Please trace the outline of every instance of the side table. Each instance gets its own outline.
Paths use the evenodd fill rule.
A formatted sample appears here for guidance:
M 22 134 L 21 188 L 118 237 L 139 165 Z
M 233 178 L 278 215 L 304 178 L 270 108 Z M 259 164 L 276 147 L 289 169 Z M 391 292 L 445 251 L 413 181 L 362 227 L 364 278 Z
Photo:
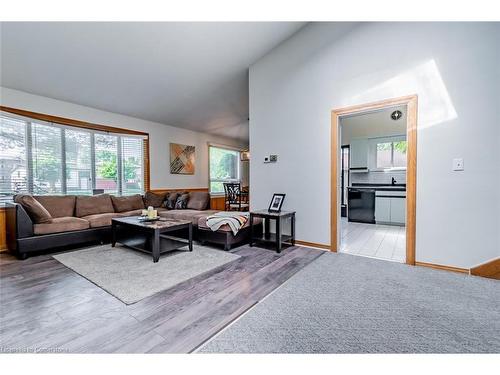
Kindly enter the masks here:
M 259 242 L 274 243 L 276 247 L 276 251 L 280 254 L 283 243 L 288 243 L 294 246 L 295 244 L 295 211 L 270 212 L 267 210 L 250 211 L 250 241 L 249 245 L 252 247 L 255 242 Z M 265 230 L 262 236 L 254 236 L 253 224 L 254 219 L 257 217 L 264 219 L 265 223 Z M 291 218 L 291 230 L 290 235 L 282 235 L 282 219 Z M 276 224 L 276 233 L 270 233 L 270 220 L 275 220 Z

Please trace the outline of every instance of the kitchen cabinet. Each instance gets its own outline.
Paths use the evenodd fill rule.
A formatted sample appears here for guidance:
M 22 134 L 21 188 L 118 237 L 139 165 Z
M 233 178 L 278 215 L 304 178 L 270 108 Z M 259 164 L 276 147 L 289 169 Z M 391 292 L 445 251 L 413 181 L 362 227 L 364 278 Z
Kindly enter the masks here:
M 377 223 L 381 223 L 397 225 L 405 225 L 406 221 L 406 196 L 394 192 L 381 191 L 376 193 L 375 202 L 375 219 Z
M 350 145 L 350 169 L 368 169 L 368 139 L 352 139 Z
M 376 195 L 375 202 L 375 221 L 378 223 L 390 223 L 391 219 L 391 199 L 393 198 L 381 197 L 377 197 Z
M 391 200 L 391 223 L 398 224 L 405 224 L 406 220 L 406 198 L 390 198 Z

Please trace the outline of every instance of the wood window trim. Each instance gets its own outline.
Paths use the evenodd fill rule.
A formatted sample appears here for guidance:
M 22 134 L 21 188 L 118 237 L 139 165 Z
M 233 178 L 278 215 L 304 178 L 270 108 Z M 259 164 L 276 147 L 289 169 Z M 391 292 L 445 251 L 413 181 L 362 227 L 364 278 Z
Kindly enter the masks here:
M 6 112 L 43 121 L 80 128 L 105 132 L 110 133 L 125 134 L 141 136 L 145 137 L 143 141 L 145 153 L 144 158 L 144 190 L 145 192 L 150 190 L 150 160 L 149 133 L 133 130 L 98 124 L 72 119 L 35 112 L 4 106 L 0 106 L 0 111 Z
M 79 120 L 71 119 L 50 115 L 18 109 L 4 106 L 0 106 L 0 110 L 11 113 L 26 117 L 37 119 L 42 121 L 51 122 L 59 124 L 82 128 L 101 131 L 105 132 L 125 134 L 136 135 L 144 136 L 149 137 L 149 133 L 115 127 L 104 125 L 96 124 Z
M 338 192 L 339 188 L 338 178 L 339 170 L 339 155 L 340 150 L 339 135 L 339 118 L 345 115 L 380 109 L 393 106 L 406 105 L 407 109 L 407 159 L 407 168 L 406 172 L 407 176 L 406 227 L 406 263 L 410 265 L 415 265 L 416 233 L 416 181 L 417 177 L 416 173 L 417 151 L 417 113 L 418 99 L 417 95 L 412 95 L 348 107 L 336 109 L 331 112 L 331 179 L 330 183 L 331 189 L 331 208 L 330 212 L 331 226 L 331 251 L 336 252 L 339 244 L 338 240 L 339 196 Z

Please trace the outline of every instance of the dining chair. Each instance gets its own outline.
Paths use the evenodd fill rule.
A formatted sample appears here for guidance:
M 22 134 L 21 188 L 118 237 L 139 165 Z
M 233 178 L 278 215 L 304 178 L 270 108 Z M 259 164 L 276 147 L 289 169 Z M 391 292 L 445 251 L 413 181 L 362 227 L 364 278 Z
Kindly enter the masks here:
M 225 211 L 249 211 L 248 195 L 242 192 L 240 183 L 224 183 L 225 201 Z

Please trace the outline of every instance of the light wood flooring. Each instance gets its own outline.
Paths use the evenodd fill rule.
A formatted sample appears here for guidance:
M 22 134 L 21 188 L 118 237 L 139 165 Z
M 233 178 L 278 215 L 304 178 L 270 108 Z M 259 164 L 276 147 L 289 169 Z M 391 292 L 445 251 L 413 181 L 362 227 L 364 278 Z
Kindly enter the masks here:
M 283 283 L 294 274 L 321 255 L 324 251 L 302 247 L 291 247 L 278 254 L 271 250 L 254 247 L 243 246 L 233 251 L 242 257 L 237 260 L 131 305 L 126 305 L 103 290 L 58 262 L 49 255 L 40 255 L 20 262 L 10 255 L 0 254 L 0 351 L 103 353 L 144 353 L 191 352 Z

